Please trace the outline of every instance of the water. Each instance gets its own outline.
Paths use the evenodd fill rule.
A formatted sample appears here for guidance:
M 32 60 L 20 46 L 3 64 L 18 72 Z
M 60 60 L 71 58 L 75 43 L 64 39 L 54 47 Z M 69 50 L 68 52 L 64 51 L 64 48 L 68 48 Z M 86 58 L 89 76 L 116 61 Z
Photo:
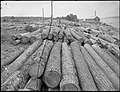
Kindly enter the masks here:
M 120 28 L 119 25 L 119 17 L 115 17 L 111 18 L 102 18 L 101 21 L 102 22 L 110 25 L 114 27 L 119 29 Z

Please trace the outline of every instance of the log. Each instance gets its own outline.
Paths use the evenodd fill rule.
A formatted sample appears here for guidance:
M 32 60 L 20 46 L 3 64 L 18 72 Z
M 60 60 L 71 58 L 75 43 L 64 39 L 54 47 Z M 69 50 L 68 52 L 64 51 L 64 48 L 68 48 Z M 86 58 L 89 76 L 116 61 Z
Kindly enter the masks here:
M 107 77 L 106 75 L 101 69 L 95 62 L 88 52 L 87 51 L 83 46 L 80 46 L 80 48 L 84 58 L 85 58 L 86 62 L 88 66 L 95 81 L 97 87 L 99 91 L 115 91 L 115 88 L 114 88 L 112 83 L 111 82 Z
M 120 57 L 120 52 L 113 47 L 114 46 L 108 45 L 108 47 L 107 47 L 110 52 L 114 55 L 117 56 L 115 57 L 119 59 Z
M 84 41 L 88 39 L 84 36 L 87 36 L 80 30 L 78 30 L 79 32 L 76 31 L 76 29 L 73 29 L 74 32 L 78 34 L 78 35 L 84 39 Z
M 58 35 L 54 36 L 53 40 L 56 42 L 57 42 L 59 38 L 58 39 Z
M 70 31 L 73 37 L 77 39 L 80 43 L 83 43 L 84 41 L 84 39 L 78 35 L 73 31 L 72 30 Z
M 23 44 L 27 44 L 30 40 L 30 38 L 26 36 L 23 36 L 21 39 L 21 43 Z
M 48 91 L 60 91 L 59 88 L 49 88 Z
M 2 57 L 1 60 L 1 67 L 5 66 L 11 63 L 19 56 L 24 52 L 24 49 L 22 47 L 21 49 L 17 50 L 19 49 L 16 50 L 12 53 L 11 53 L 7 56 Z
M 119 78 L 115 72 L 106 64 L 103 60 L 94 50 L 89 44 L 85 44 L 84 46 L 86 49 L 90 54 L 95 61 L 98 65 L 103 71 L 107 76 L 109 79 L 114 85 L 116 89 L 119 89 Z
M 119 64 L 119 59 L 118 59 L 107 49 L 103 49 L 103 51 L 107 53 L 110 57 L 112 57 L 117 64 Z
M 18 91 L 32 91 L 29 89 L 18 89 Z
M 17 36 L 16 34 L 16 38 L 20 40 L 22 37 L 19 33 Z
M 62 43 L 63 41 L 64 40 L 60 39 L 57 41 Z
M 53 88 L 57 87 L 60 82 L 61 76 L 61 61 L 60 63 L 61 59 L 60 57 L 62 56 L 60 56 L 61 50 L 61 42 L 57 42 L 52 49 L 47 63 L 46 69 L 44 75 L 44 80 L 47 86 L 51 88 Z
M 90 39 L 92 43 L 93 44 L 97 43 L 97 41 L 91 38 Z
M 93 45 L 92 41 L 89 39 L 84 42 L 85 43 L 91 45 Z
M 114 36 L 111 37 L 118 41 L 119 40 L 119 36 L 112 35 Z
M 42 84 L 41 79 L 34 78 L 30 78 L 26 85 L 24 89 L 31 89 L 31 91 L 40 91 L 41 87 Z
M 39 77 L 39 74 L 37 74 L 37 72 L 35 70 L 39 71 L 37 69 L 38 69 L 38 66 L 37 67 L 34 67 L 34 65 L 38 65 L 37 63 L 40 61 L 40 57 L 41 57 L 46 41 L 46 40 L 43 41 L 42 45 L 27 59 L 27 61 L 24 63 L 24 65 L 21 66 L 20 71 L 22 71 L 25 72 L 26 74 L 29 74 L 30 76 L 34 78 Z M 31 72 L 31 71 L 35 71 L 35 72 Z M 33 68 L 32 68 L 33 67 Z M 33 70 L 32 70 L 33 69 Z
M 67 37 L 64 37 L 64 43 L 65 41 L 68 45 L 69 43 L 69 39 L 68 41 Z
M 48 36 L 48 39 L 52 39 L 53 37 L 53 32 L 55 31 L 52 26 Z
M 20 40 L 11 40 L 11 43 L 16 46 L 17 45 L 20 43 Z
M 41 35 L 42 40 L 43 39 L 46 39 L 47 38 L 49 34 L 49 30 L 50 30 L 48 26 L 45 30 L 44 28 L 43 31 Z
M 63 32 L 67 38 L 69 40 L 73 38 L 70 36 L 72 36 L 69 29 L 68 28 L 64 30 L 63 31 Z
M 62 78 L 60 84 L 60 91 L 80 91 L 81 90 L 79 86 L 78 76 L 77 78 L 77 76 L 75 67 L 74 62 L 72 58 L 72 56 L 66 42 L 63 42 L 62 45 Z
M 63 33 L 63 29 L 60 29 L 60 31 L 58 36 L 61 40 L 63 38 L 64 34 Z
M 11 38 L 12 40 L 16 40 L 18 38 L 14 35 L 12 35 Z
M 32 36 L 35 37 L 37 40 L 42 39 L 41 36 L 42 33 L 37 33 L 39 34 Z
M 10 79 L 8 79 L 2 84 L 2 88 L 1 86 L 2 91 L 9 91 L 7 90 L 11 91 L 14 91 L 19 89 L 17 88 L 22 88 L 20 89 L 24 88 L 25 85 L 29 76 L 26 77 L 21 71 L 17 71 L 13 73 L 9 78 Z
M 114 44 L 117 44 L 115 45 L 119 46 L 120 49 L 120 39 L 119 41 L 115 41 Z
M 80 86 L 81 84 L 82 91 L 97 91 L 98 90 L 95 84 L 91 74 L 85 60 L 80 50 L 79 43 L 77 42 L 72 42 L 71 45 L 71 49 L 73 54 L 74 62 L 75 60 L 75 65 L 77 69 L 78 75 L 80 82 Z
M 93 47 L 93 48 L 99 55 L 106 63 L 107 64 L 108 64 L 113 71 L 119 76 L 119 65 L 111 58 L 113 57 L 111 57 L 101 49 L 98 45 L 95 44 L 91 46 Z
M 53 32 L 53 36 L 57 36 L 59 34 L 60 28 L 56 27 L 55 27 Z
M 7 72 L 6 70 L 2 72 L 1 77 L 1 84 L 5 82 L 8 77 L 14 72 L 20 68 L 25 61 L 26 63 L 26 61 L 31 55 L 32 54 L 34 53 L 36 49 L 39 49 L 37 48 L 41 45 L 42 41 L 38 40 L 34 43 L 26 50 L 13 62 L 9 65 L 8 70 Z
M 39 70 L 38 73 L 40 77 L 43 73 L 46 67 L 47 61 L 48 63 L 48 58 L 50 54 L 50 52 L 53 46 L 53 42 L 48 40 L 47 39 L 45 46 L 41 57 L 40 58 L 40 62 L 38 63 L 39 65 Z
M 115 39 L 107 35 L 105 35 L 99 34 L 98 37 L 111 43 L 114 43 L 115 41 Z
M 32 44 L 37 40 L 36 37 L 32 36 L 31 38 L 30 36 L 30 43 Z

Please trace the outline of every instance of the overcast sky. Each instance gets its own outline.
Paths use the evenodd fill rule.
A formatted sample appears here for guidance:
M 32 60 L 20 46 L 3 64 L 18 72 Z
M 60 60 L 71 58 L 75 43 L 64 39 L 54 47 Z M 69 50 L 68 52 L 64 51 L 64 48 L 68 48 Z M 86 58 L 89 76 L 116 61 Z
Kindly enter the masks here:
M 58 17 L 65 16 L 71 13 L 76 14 L 78 18 L 80 18 L 93 17 L 95 14 L 95 10 L 97 11 L 97 15 L 102 18 L 103 17 L 115 16 L 119 16 L 119 1 L 53 1 L 53 8 L 54 6 L 53 13 L 53 17 Z M 2 7 L 1 12 L 1 16 L 38 16 L 42 17 L 42 8 L 44 8 L 44 15 L 45 17 L 49 17 L 51 16 L 50 12 L 51 8 L 50 9 L 51 3 L 51 1 L 1 1 L 1 5 Z M 6 4 L 7 2 L 7 6 Z

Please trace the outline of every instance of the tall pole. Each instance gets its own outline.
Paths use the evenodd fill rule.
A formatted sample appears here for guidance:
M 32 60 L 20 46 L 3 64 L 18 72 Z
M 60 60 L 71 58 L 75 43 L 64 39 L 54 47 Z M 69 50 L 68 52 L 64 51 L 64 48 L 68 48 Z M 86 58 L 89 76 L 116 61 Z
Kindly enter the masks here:
M 95 18 L 96 16 L 96 10 L 95 12 Z
M 44 8 L 42 8 L 43 20 L 44 23 Z
M 53 1 L 51 1 L 51 24 L 52 26 L 52 22 L 53 12 Z

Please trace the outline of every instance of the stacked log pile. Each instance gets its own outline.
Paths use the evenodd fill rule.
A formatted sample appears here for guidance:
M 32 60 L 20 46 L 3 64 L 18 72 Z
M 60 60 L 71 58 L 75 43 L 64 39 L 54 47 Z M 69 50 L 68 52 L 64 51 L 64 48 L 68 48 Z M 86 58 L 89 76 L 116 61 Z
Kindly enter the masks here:
M 119 60 L 120 56 L 119 53 L 120 53 L 118 44 L 115 44 L 120 40 L 116 37 L 109 37 L 111 36 L 101 34 L 101 32 L 97 32 L 96 30 L 85 28 L 84 26 L 80 26 L 73 22 L 66 21 L 62 20 L 60 24 L 58 21 L 53 21 L 53 22 L 52 26 L 47 25 L 44 27 L 33 32 L 29 33 L 24 33 L 11 36 L 11 40 L 14 45 L 31 43 L 31 47 L 30 45 L 27 49 L 22 49 L 18 51 L 16 50 L 12 55 L 11 53 L 11 57 L 6 58 L 2 56 L 1 65 L 1 90 L 4 91 L 116 91 L 120 90 L 119 81 L 120 77 L 119 70 Z

